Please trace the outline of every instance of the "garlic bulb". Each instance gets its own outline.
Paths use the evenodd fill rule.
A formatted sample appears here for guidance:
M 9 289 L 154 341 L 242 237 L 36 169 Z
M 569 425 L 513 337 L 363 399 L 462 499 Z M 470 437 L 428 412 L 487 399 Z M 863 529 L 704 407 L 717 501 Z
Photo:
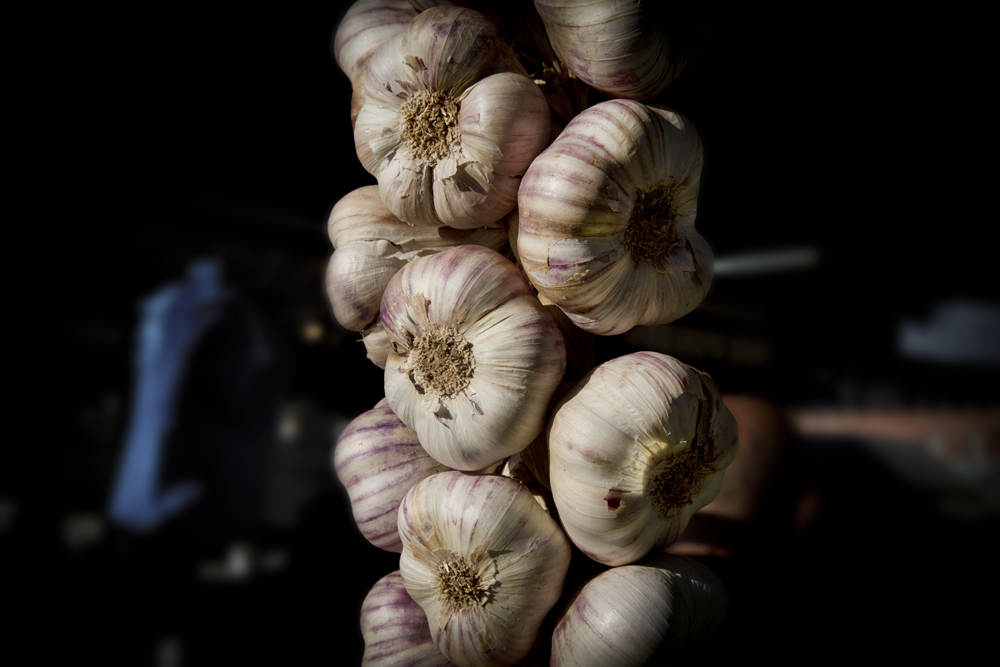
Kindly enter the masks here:
M 637 564 L 609 569 L 587 582 L 573 600 L 557 624 L 552 641 L 551 667 L 634 667 L 675 664 L 691 646 L 704 641 L 716 632 L 724 619 L 728 604 L 726 594 L 717 576 L 707 567 L 692 558 L 660 555 Z
M 385 395 L 393 412 L 417 433 L 421 444 L 434 459 L 454 469 L 470 471 L 485 468 L 523 449 L 540 433 L 546 421 L 548 403 L 565 370 L 566 357 L 562 336 L 554 320 L 536 298 L 524 277 L 509 260 L 492 250 L 476 246 L 461 246 L 411 261 L 393 277 L 385 291 L 381 306 L 381 320 L 392 346 L 385 367 Z
M 354 128 L 357 115 L 364 102 L 364 82 L 368 63 L 375 50 L 390 37 L 406 29 L 411 20 L 422 11 L 433 6 L 451 4 L 445 0 L 358 0 L 348 9 L 335 32 L 332 46 L 334 58 L 341 70 L 348 76 L 352 86 L 351 123 Z
M 611 100 L 591 107 L 574 118 L 559 138 L 534 161 L 525 175 L 518 196 L 518 255 L 527 276 L 540 293 L 561 308 L 578 326 L 597 335 L 621 334 L 634 326 L 669 323 L 693 310 L 704 298 L 712 278 L 711 248 L 694 228 L 702 164 L 702 146 L 696 131 L 687 119 L 672 111 L 627 100 Z
M 410 224 L 468 229 L 495 223 L 516 205 L 518 184 L 526 168 L 548 141 L 549 111 L 543 95 L 490 23 L 477 11 L 454 7 L 434 7 L 423 12 L 410 23 L 406 31 L 389 38 L 370 59 L 365 83 L 366 101 L 359 114 L 354 132 L 357 154 L 364 167 L 378 179 L 380 195 L 389 211 Z
M 393 552 L 401 552 L 402 546 L 396 528 L 398 507 L 407 491 L 420 480 L 449 468 L 433 460 L 420 445 L 415 432 L 407 427 L 389 408 L 386 400 L 382 399 L 374 408 L 363 413 L 349 423 L 339 437 L 334 449 L 333 464 L 336 475 L 348 492 L 356 524 L 364 537 L 375 546 Z
M 328 234 L 335 251 L 327 267 L 326 288 L 336 321 L 348 330 L 359 331 L 370 325 L 377 319 L 383 291 L 393 275 L 409 261 L 416 257 L 432 254 L 446 248 L 464 244 L 481 245 L 500 251 L 507 247 L 507 235 L 499 225 L 469 230 L 457 230 L 449 228 L 422 228 L 409 225 L 401 221 L 386 209 L 379 195 L 377 186 L 372 185 L 359 188 L 342 197 L 333 208 L 328 221 Z
M 360 618 L 362 635 L 365 647 L 361 665 L 365 667 L 453 667 L 453 663 L 447 660 L 432 641 L 426 616 L 423 610 L 407 593 L 398 570 L 380 579 L 371 589 L 362 603 Z
M 605 362 L 580 381 L 554 409 L 548 432 L 551 490 L 563 526 L 575 546 L 594 560 L 614 566 L 635 562 L 655 548 L 663 548 L 675 541 L 684 530 L 692 514 L 712 500 L 722 486 L 724 471 L 737 453 L 737 427 L 712 379 L 669 356 L 652 352 L 637 352 Z
M 571 546 L 556 521 L 538 505 L 529 491 L 516 481 L 497 475 L 470 476 L 459 472 L 444 472 L 429 477 L 412 488 L 399 508 L 398 527 L 404 545 L 399 567 L 407 592 L 425 610 L 434 644 L 450 660 L 460 666 L 511 666 L 528 655 L 535 643 L 542 621 L 559 597 L 571 557 Z
M 610 96 L 644 100 L 655 97 L 677 78 L 687 63 L 687 57 L 676 49 L 667 28 L 670 17 L 662 3 L 648 0 L 618 0 L 611 2 L 552 0 L 535 0 L 535 6 L 544 23 L 552 48 L 565 65 L 583 81 Z

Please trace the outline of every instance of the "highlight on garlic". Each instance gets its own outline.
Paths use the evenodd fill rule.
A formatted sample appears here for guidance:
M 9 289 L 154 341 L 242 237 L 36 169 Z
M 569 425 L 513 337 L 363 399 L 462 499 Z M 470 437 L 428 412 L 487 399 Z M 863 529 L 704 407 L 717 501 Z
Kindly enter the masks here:
M 719 578 L 707 567 L 690 557 L 659 555 L 634 564 L 606 570 L 587 582 L 564 611 L 553 633 L 551 667 L 635 667 L 676 664 L 692 648 L 712 637 L 722 624 L 729 602 Z
M 400 573 L 396 570 L 382 578 L 372 587 L 362 603 L 360 616 L 362 636 L 365 644 L 361 667 L 455 667 L 433 644 L 426 616 L 422 608 L 406 592 Z
M 354 134 L 358 157 L 366 170 L 377 178 L 384 205 L 395 215 L 409 224 L 469 229 L 495 223 L 516 205 L 521 176 L 548 141 L 550 111 L 543 95 L 494 28 L 478 11 L 457 7 L 434 7 L 419 14 L 406 29 L 383 43 L 369 60 L 365 84 L 366 100 L 357 118 Z
M 687 55 L 677 48 L 668 29 L 676 9 L 662 2 L 647 0 L 618 0 L 611 2 L 552 0 L 535 0 L 534 4 L 544 23 L 552 47 L 562 62 L 581 80 L 612 97 L 648 100 L 663 92 L 687 66 Z
M 518 256 L 526 274 L 539 293 L 561 308 L 576 325 L 597 335 L 621 334 L 637 325 L 667 324 L 692 311 L 703 299 L 711 283 L 713 263 L 711 249 L 695 227 L 702 163 L 701 140 L 690 121 L 673 111 L 628 100 L 612 100 L 592 106 L 575 117 L 556 141 L 534 160 L 524 176 L 518 196 Z
M 543 620 L 560 596 L 571 555 L 570 543 L 555 520 L 538 505 L 528 489 L 512 479 L 497 475 L 474 476 L 458 472 L 441 472 L 420 482 L 408 492 L 399 510 L 398 529 L 404 545 L 399 568 L 407 592 L 425 611 L 434 643 L 449 660 L 459 665 L 502 667 L 515 664 L 527 656 L 536 642 Z
M 408 262 L 417 257 L 429 255 L 457 245 L 480 245 L 499 251 L 506 249 L 508 236 L 499 225 L 468 230 L 441 228 L 415 227 L 402 222 L 385 208 L 375 185 L 360 187 L 342 197 L 331 210 L 327 228 L 334 252 L 327 267 L 326 280 L 327 293 L 336 321 L 348 330 L 360 331 L 372 325 L 378 317 L 382 294 L 391 277 Z
M 638 561 L 653 549 L 664 549 L 681 535 L 693 513 L 711 501 L 720 491 L 726 466 L 734 459 L 737 449 L 737 427 L 711 377 L 662 353 L 638 352 L 604 362 L 579 382 L 554 409 L 548 430 L 551 490 L 561 523 L 574 544 L 590 558 L 614 567 Z
M 374 408 L 363 413 L 350 422 L 341 433 L 334 448 L 333 465 L 336 475 L 348 492 L 355 521 L 362 535 L 372 544 L 387 551 L 400 552 L 403 546 L 397 532 L 396 519 L 399 506 L 407 491 L 419 481 L 433 474 L 450 469 L 431 458 L 420 445 L 416 433 L 410 429 L 391 411 L 386 400 L 382 399 Z
M 391 345 L 384 373 L 385 396 L 392 411 L 417 434 L 421 444 L 434 459 L 453 469 L 471 471 L 488 467 L 525 448 L 541 432 L 547 418 L 548 403 L 565 371 L 566 357 L 563 338 L 553 318 L 539 302 L 524 277 L 510 261 L 494 251 L 478 246 L 460 246 L 411 261 L 392 278 L 383 295 L 380 318 Z

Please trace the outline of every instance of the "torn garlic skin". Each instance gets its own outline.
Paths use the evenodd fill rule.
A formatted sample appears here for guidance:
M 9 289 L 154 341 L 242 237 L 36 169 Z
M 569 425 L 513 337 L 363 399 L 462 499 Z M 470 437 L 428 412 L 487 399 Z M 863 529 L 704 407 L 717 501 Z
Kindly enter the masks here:
M 694 512 L 712 501 L 721 489 L 724 473 L 737 451 L 737 426 L 711 377 L 668 356 L 652 352 L 638 352 L 604 362 L 582 380 L 554 409 L 548 430 L 551 489 L 560 520 L 571 540 L 587 557 L 615 567 L 637 561 L 652 550 L 665 548 L 680 536 Z
M 393 277 L 385 291 L 381 305 L 381 321 L 391 345 L 385 368 L 385 396 L 393 412 L 417 433 L 421 444 L 434 459 L 456 470 L 478 471 L 526 448 L 545 426 L 548 403 L 565 371 L 566 356 L 562 333 L 552 317 L 538 300 L 521 272 L 500 253 L 477 246 L 461 246 L 410 262 Z
M 448 659 L 461 666 L 502 667 L 516 664 L 530 653 L 546 615 L 559 598 L 571 557 L 570 543 L 556 521 L 538 505 L 528 489 L 512 479 L 497 475 L 474 476 L 458 472 L 443 472 L 424 479 L 409 491 L 399 509 L 398 528 L 403 544 L 399 567 L 406 591 L 425 610 L 433 642 Z
M 365 102 L 358 115 L 354 131 L 357 154 L 365 169 L 378 179 L 379 192 L 388 210 L 409 224 L 469 229 L 495 223 L 515 207 L 521 176 L 548 141 L 550 114 L 545 97 L 491 24 L 479 12 L 459 7 L 434 7 L 419 14 L 404 31 L 389 38 L 369 60 L 365 85 Z

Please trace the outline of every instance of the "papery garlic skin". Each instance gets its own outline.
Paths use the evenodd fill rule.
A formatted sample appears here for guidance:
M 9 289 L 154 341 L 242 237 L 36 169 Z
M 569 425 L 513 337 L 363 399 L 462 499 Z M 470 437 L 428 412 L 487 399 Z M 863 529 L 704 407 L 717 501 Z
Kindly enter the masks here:
M 715 498 L 722 485 L 725 467 L 734 459 L 737 449 L 737 427 L 714 382 L 707 375 L 668 356 L 652 352 L 637 352 L 605 362 L 581 380 L 554 409 L 548 430 L 551 492 L 562 524 L 573 543 L 590 558 L 613 567 L 638 561 L 654 548 L 661 549 L 675 541 L 684 530 L 692 514 Z
M 683 70 L 688 58 L 673 46 L 666 24 L 670 21 L 669 10 L 662 2 L 649 0 L 616 0 L 612 2 L 601 2 L 573 0 L 535 0 L 534 4 L 545 25 L 551 45 L 561 61 L 581 80 L 612 97 L 640 100 L 651 99 L 667 88 Z
M 450 469 L 431 458 L 420 445 L 416 433 L 407 427 L 390 409 L 386 400 L 382 399 L 374 408 L 363 413 L 350 422 L 340 435 L 334 449 L 333 464 L 336 475 L 348 492 L 355 521 L 363 536 L 372 544 L 382 549 L 398 553 L 403 550 L 397 531 L 397 515 L 399 506 L 407 491 L 419 481 L 433 474 Z
M 379 368 L 384 370 L 386 365 L 391 348 L 390 342 L 381 321 L 377 321 L 375 324 L 361 331 L 362 341 L 366 349 L 366 356 L 371 361 Z
M 391 277 L 408 262 L 417 257 L 433 254 L 447 248 L 462 245 L 482 245 L 501 252 L 507 247 L 507 235 L 499 225 L 467 230 L 444 228 L 415 227 L 401 221 L 386 209 L 379 195 L 377 186 L 372 185 L 359 188 L 342 197 L 332 209 L 328 221 L 328 235 L 335 250 L 327 268 L 326 289 L 335 318 L 347 330 L 359 331 L 371 325 L 378 317 L 382 294 Z
M 457 472 L 443 472 L 423 480 L 409 491 L 400 508 L 397 525 L 404 545 L 399 568 L 408 593 L 422 606 L 427 616 L 434 643 L 456 665 L 502 667 L 515 664 L 530 653 L 545 616 L 559 598 L 570 560 L 571 546 L 556 521 L 538 505 L 530 492 L 523 485 L 500 475 L 473 476 Z
M 365 647 L 361 665 L 365 667 L 455 667 L 433 644 L 424 610 L 407 594 L 398 569 L 379 580 L 368 593 L 361 606 L 360 623 Z
M 378 179 L 380 195 L 389 211 L 409 224 L 469 229 L 497 222 L 516 205 L 520 177 L 548 141 L 549 111 L 543 95 L 490 23 L 480 13 L 464 8 L 434 7 L 418 15 L 404 32 L 390 38 L 370 58 L 365 85 L 366 101 L 357 118 L 354 134 L 357 153 L 362 165 Z
M 626 100 L 612 100 L 595 105 L 577 115 L 557 140 L 536 158 L 524 176 L 518 197 L 518 255 L 526 274 L 539 293 L 561 308 L 579 328 L 601 335 L 621 334 L 637 325 L 668 324 L 693 310 L 703 299 L 711 283 L 713 264 L 711 249 L 695 228 L 702 164 L 702 144 L 691 122 L 676 112 Z
M 587 582 L 562 616 L 553 633 L 551 667 L 634 667 L 675 664 L 688 648 L 704 641 L 717 631 L 724 619 L 728 605 L 727 596 L 719 579 L 709 568 L 691 558 L 661 555 L 635 564 L 609 569 Z
M 453 469 L 471 471 L 485 468 L 525 448 L 544 428 L 549 401 L 565 371 L 566 355 L 562 335 L 551 315 L 541 305 L 525 279 L 512 262 L 492 250 L 476 246 L 461 246 L 410 262 L 393 277 L 385 291 L 381 306 L 381 320 L 392 347 L 385 366 L 385 395 L 392 410 L 417 433 L 422 445 L 433 458 Z

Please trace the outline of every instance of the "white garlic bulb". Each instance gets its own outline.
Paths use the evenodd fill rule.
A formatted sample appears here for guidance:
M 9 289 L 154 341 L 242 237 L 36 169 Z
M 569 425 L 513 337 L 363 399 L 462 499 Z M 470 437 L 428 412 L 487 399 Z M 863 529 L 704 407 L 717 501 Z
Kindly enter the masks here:
M 389 38 L 370 59 L 365 83 L 366 101 L 357 118 L 354 134 L 357 153 L 362 165 L 378 179 L 380 196 L 391 213 L 411 224 L 469 229 L 495 223 L 516 205 L 518 184 L 529 164 L 548 142 L 549 110 L 543 95 L 491 24 L 477 11 L 453 7 L 434 7 L 423 12 L 410 23 L 406 31 Z
M 651 99 L 667 88 L 683 70 L 688 57 L 676 49 L 667 28 L 670 9 L 658 0 L 617 0 L 613 2 L 598 2 L 578 0 L 535 0 L 535 6 L 545 25 L 552 48 L 565 65 L 583 81 L 612 97 L 620 97 L 640 100 Z
M 449 468 L 432 459 L 420 445 L 416 433 L 407 427 L 390 409 L 386 400 L 382 399 L 374 408 L 363 413 L 350 422 L 340 435 L 334 448 L 333 467 L 338 478 L 348 492 L 355 521 L 363 536 L 375 546 L 393 552 L 401 552 L 402 546 L 396 527 L 398 508 L 406 492 L 420 480 Z
M 391 277 L 410 260 L 438 252 L 446 248 L 465 244 L 480 245 L 501 251 L 507 247 L 507 235 L 499 225 L 467 230 L 444 228 L 415 227 L 401 221 L 386 209 L 379 195 L 377 186 L 372 185 L 359 188 L 342 197 L 332 209 L 328 222 L 328 234 L 335 251 L 327 267 L 326 288 L 336 321 L 348 330 L 359 331 L 371 325 L 378 317 L 382 294 Z
M 636 562 L 654 548 L 661 549 L 675 541 L 684 530 L 692 514 L 712 500 L 721 489 L 725 468 L 734 459 L 737 448 L 737 427 L 714 382 L 707 375 L 668 356 L 652 352 L 637 352 L 605 362 L 580 381 L 554 409 L 548 432 L 551 492 L 562 524 L 573 543 L 592 559 L 613 566 Z
M 492 250 L 477 246 L 461 246 L 410 262 L 394 276 L 384 292 L 380 317 L 392 347 L 385 366 L 385 395 L 393 412 L 417 433 L 421 444 L 434 459 L 456 470 L 476 471 L 498 462 L 526 447 L 545 427 L 548 403 L 565 371 L 566 357 L 562 336 L 552 316 L 541 305 L 525 279 L 512 262 Z
M 671 322 L 693 310 L 704 298 L 712 278 L 712 255 L 708 244 L 694 228 L 702 165 L 702 145 L 691 122 L 675 112 L 627 100 L 611 100 L 591 107 L 574 118 L 557 140 L 536 158 L 524 176 L 518 197 L 518 254 L 525 273 L 541 294 L 561 308 L 576 325 L 595 334 L 610 335 L 622 333 L 636 326 Z
M 711 637 L 723 622 L 728 604 L 727 597 L 720 580 L 708 567 L 689 557 L 658 555 L 636 564 L 609 569 L 587 582 L 573 600 L 557 624 L 552 641 L 551 667 L 634 667 L 675 664 L 688 650 Z
M 397 526 L 404 545 L 399 567 L 407 592 L 425 611 L 434 643 L 448 659 L 462 667 L 477 666 L 501 667 L 515 664 L 530 654 L 544 618 L 559 598 L 570 560 L 571 546 L 556 521 L 538 505 L 530 492 L 523 485 L 500 475 L 473 476 L 457 472 L 444 472 L 432 476 L 413 486 L 400 507 Z
M 454 667 L 452 663 L 439 651 L 432 641 L 426 616 L 423 610 L 407 593 L 398 570 L 380 579 L 370 590 L 362 603 L 360 616 L 361 630 L 365 646 L 361 666 L 366 667 Z

